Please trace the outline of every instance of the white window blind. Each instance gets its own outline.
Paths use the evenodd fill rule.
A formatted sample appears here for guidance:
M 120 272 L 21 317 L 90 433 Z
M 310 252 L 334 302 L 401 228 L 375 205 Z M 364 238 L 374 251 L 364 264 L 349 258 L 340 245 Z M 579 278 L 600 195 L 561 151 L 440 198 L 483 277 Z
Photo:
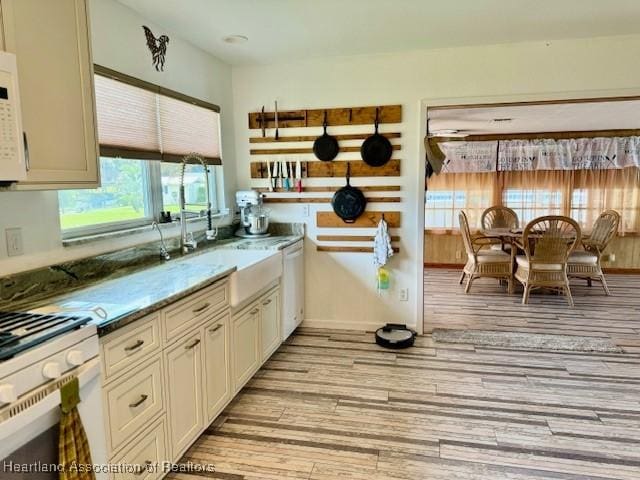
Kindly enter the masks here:
M 96 101 L 99 142 L 101 146 L 135 151 L 154 152 L 159 155 L 162 150 L 160 143 L 157 115 L 156 97 L 155 93 L 108 78 L 96 75 L 95 80 Z
M 170 95 L 164 93 L 162 88 L 139 81 L 140 86 L 109 77 L 96 74 L 95 81 L 98 133 L 101 156 L 151 159 L 176 162 L 189 153 L 196 153 L 203 157 L 211 164 L 221 164 L 219 113 L 217 107 L 208 108 L 195 103 L 205 103 L 177 94 Z M 174 98 L 179 96 L 185 99 Z
M 196 152 L 206 157 L 220 159 L 219 113 L 208 109 L 187 103 L 167 96 L 159 95 L 158 111 L 159 127 L 161 134 L 163 152 L 167 158 L 174 155 L 178 157 L 182 157 L 191 152 Z

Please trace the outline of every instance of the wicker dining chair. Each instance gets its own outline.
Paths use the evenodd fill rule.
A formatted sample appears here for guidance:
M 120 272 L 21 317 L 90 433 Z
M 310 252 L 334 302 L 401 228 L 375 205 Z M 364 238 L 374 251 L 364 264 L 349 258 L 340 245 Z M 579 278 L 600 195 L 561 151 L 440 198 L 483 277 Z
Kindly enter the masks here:
M 488 208 L 482 213 L 480 221 L 482 230 L 485 232 L 496 229 L 505 229 L 510 230 L 519 228 L 519 220 L 515 211 L 510 208 L 502 206 L 493 206 Z M 511 248 L 511 245 L 503 242 L 499 244 L 495 244 L 490 247 L 493 249 L 499 249 L 507 251 Z
M 513 273 L 512 269 L 513 261 L 513 255 L 500 250 L 483 249 L 483 247 L 493 245 L 502 241 L 498 238 L 484 236 L 472 237 L 467 217 L 463 211 L 459 212 L 459 223 L 464 245 L 468 258 L 459 281 L 461 285 L 467 275 L 467 282 L 465 288 L 465 293 L 469 292 L 472 283 L 476 278 L 485 277 L 504 279 L 508 282 L 508 291 L 512 294 L 513 288 Z
M 621 218 L 620 214 L 614 210 L 606 210 L 599 215 L 594 224 L 591 234 L 583 238 L 582 243 L 584 250 L 578 250 L 571 253 L 568 260 L 567 273 L 569 277 L 582 278 L 586 279 L 589 286 L 592 286 L 592 280 L 596 280 L 600 281 L 607 296 L 611 294 L 607 284 L 601 265 L 602 254 L 617 233 Z
M 574 306 L 567 274 L 567 264 L 569 256 L 581 238 L 580 226 L 573 219 L 563 216 L 544 216 L 533 220 L 524 229 L 521 246 L 526 254 L 516 256 L 517 267 L 515 277 L 524 287 L 522 303 L 527 304 L 531 290 L 537 288 L 548 288 L 557 289 L 565 294 L 570 305 Z

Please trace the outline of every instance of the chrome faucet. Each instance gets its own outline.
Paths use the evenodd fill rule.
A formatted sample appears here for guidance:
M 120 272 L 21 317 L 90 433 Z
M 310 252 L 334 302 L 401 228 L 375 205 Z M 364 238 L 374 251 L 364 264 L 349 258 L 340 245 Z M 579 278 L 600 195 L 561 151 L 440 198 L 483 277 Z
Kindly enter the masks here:
M 159 233 L 161 245 L 160 254 L 163 259 L 167 261 L 171 259 L 171 257 L 165 245 L 163 235 L 159 225 L 155 220 L 152 224 L 152 229 L 157 229 L 158 233 Z
M 208 167 L 202 156 L 195 153 L 190 153 L 183 157 L 182 162 L 179 196 L 180 210 L 181 234 L 181 248 L 183 253 L 189 253 L 197 248 L 197 242 L 194 237 L 193 232 L 188 232 L 187 227 L 187 213 L 186 206 L 191 205 L 206 206 L 207 225 L 206 236 L 206 240 L 214 240 L 218 233 L 213 229 L 212 224 L 211 197 Z M 186 165 L 194 161 L 200 163 L 204 169 L 206 189 L 206 204 L 186 204 L 185 186 L 184 182 Z

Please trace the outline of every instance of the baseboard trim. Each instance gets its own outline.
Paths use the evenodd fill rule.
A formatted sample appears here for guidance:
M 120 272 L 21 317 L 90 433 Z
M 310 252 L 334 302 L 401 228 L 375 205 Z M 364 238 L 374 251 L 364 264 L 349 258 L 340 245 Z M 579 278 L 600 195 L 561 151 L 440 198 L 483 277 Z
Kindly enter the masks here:
M 603 272 L 606 274 L 633 274 L 635 275 L 640 274 L 640 268 L 622 268 L 610 267 L 608 268 L 603 268 Z
M 333 320 L 323 320 L 305 319 L 301 325 L 302 327 L 334 330 L 345 330 L 360 331 L 373 332 L 384 325 L 384 323 L 368 322 L 341 321 Z M 416 326 L 415 324 L 407 324 L 408 327 L 415 330 Z
M 640 274 L 640 268 L 627 268 L 605 267 L 603 270 L 605 274 L 623 274 L 636 275 Z M 461 269 L 465 264 L 443 263 L 436 263 L 424 262 L 424 268 L 441 269 Z
M 453 263 L 435 263 L 425 262 L 424 265 L 425 268 L 431 268 L 452 269 L 456 269 L 464 267 L 464 263 L 457 264 Z

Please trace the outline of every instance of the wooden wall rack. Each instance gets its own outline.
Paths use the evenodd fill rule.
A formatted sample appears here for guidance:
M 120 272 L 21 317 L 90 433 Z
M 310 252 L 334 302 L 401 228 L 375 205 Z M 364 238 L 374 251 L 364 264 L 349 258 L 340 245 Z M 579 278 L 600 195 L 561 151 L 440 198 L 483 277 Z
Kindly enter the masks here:
M 339 241 L 342 242 L 361 242 L 374 241 L 375 237 L 374 236 L 360 235 L 317 235 L 316 239 L 319 241 L 326 241 L 335 242 Z M 398 236 L 391 235 L 391 241 L 394 242 L 400 241 L 400 237 Z
M 305 148 L 290 148 L 268 149 L 250 149 L 250 155 L 278 155 L 301 154 L 313 154 L 313 147 L 307 147 Z M 344 146 L 340 148 L 339 154 L 345 153 L 349 153 L 360 152 L 361 146 L 345 147 Z M 401 150 L 401 145 L 392 145 L 392 150 L 397 151 Z
M 331 197 L 294 197 L 290 196 L 286 197 L 269 197 L 267 193 L 267 196 L 263 198 L 263 203 L 331 203 L 332 199 Z M 399 203 L 402 201 L 401 197 L 367 197 L 367 203 Z
M 379 185 L 377 186 L 358 186 L 357 188 L 364 192 L 385 192 L 400 191 L 402 187 L 391 185 L 389 186 Z M 335 192 L 344 186 L 342 185 L 338 186 L 305 186 L 303 193 L 312 192 Z M 262 193 L 286 193 L 288 192 L 280 188 L 273 190 L 273 192 L 268 188 L 264 187 L 258 187 L 253 189 Z M 290 191 L 288 193 L 295 193 Z
M 379 124 L 402 123 L 402 105 L 373 106 L 318 109 L 283 110 L 278 112 L 279 137 L 274 139 L 275 112 L 253 112 L 248 114 L 248 125 L 251 130 L 269 129 L 265 136 L 253 133 L 249 140 L 252 147 L 249 152 L 252 156 L 275 156 L 274 161 L 298 159 L 290 155 L 313 155 L 313 150 L 309 144 L 294 145 L 299 142 L 314 142 L 319 135 L 315 132 L 311 134 L 286 135 L 286 128 L 322 127 L 326 115 L 327 126 L 332 127 L 363 125 L 359 132 L 340 133 L 330 129 L 329 133 L 339 141 L 357 141 L 349 146 L 341 145 L 339 154 L 360 152 L 360 143 L 373 134 L 373 126 L 377 115 Z M 401 173 L 401 160 L 393 159 L 381 167 L 371 167 L 361 160 L 341 160 L 324 162 L 313 159 L 301 161 L 302 178 L 345 178 L 348 164 L 352 178 L 378 177 L 398 177 Z M 316 212 L 316 224 L 318 228 L 375 228 L 383 217 L 390 228 L 399 228 L 401 224 L 401 211 L 366 211 L 353 223 L 346 223 L 332 211 Z M 331 194 L 344 185 L 305 186 L 302 193 L 280 189 L 271 190 L 263 186 L 255 189 L 266 194 L 264 203 L 281 204 L 294 203 L 331 204 L 331 195 L 316 197 L 303 195 L 309 192 L 324 192 Z M 317 240 L 321 242 L 343 242 L 347 245 L 317 245 L 315 250 L 325 252 L 373 252 L 373 235 L 318 235 Z M 352 183 L 364 192 L 397 192 L 401 190 L 400 185 L 376 185 L 358 186 L 362 181 L 356 180 Z M 254 161 L 250 163 L 251 179 L 269 179 L 265 161 Z M 381 197 L 367 196 L 367 201 L 372 204 L 379 203 L 401 204 L 402 196 L 389 194 Z M 397 131 L 381 133 L 390 140 L 402 138 L 402 134 Z M 394 152 L 401 152 L 402 145 L 395 142 L 392 146 Z M 401 241 L 398 234 L 391 237 L 393 243 Z M 368 242 L 363 246 L 354 246 L 352 242 Z M 283 148 L 278 144 L 286 144 L 295 143 Z M 394 252 L 399 252 L 399 247 L 394 245 Z
M 373 124 L 376 118 L 376 109 L 378 109 L 379 124 L 398 123 L 402 122 L 402 105 L 387 105 L 385 106 L 375 106 L 317 109 L 284 110 L 278 112 L 278 125 L 279 129 L 322 126 L 324 118 L 326 112 L 328 126 L 340 126 Z M 265 112 L 263 121 L 261 112 L 251 112 L 248 117 L 248 129 L 275 128 L 275 112 Z
M 373 253 L 373 247 L 349 246 L 332 246 L 316 245 L 316 251 L 325 252 L 341 252 L 364 253 Z M 398 253 L 401 248 L 393 246 L 392 249 L 393 249 L 394 253 Z
M 250 137 L 249 142 L 252 143 L 285 143 L 308 142 L 314 142 L 318 137 L 318 135 L 308 135 L 286 136 L 280 135 L 278 139 L 276 139 L 272 136 L 260 137 Z M 372 132 L 365 133 L 343 134 L 332 134 L 332 136 L 338 140 L 364 140 L 370 136 Z M 381 135 L 389 139 L 394 139 L 401 138 L 401 132 L 387 133 L 381 132 Z
M 316 212 L 316 223 L 318 228 L 376 228 L 383 216 L 389 228 L 399 228 L 401 225 L 401 212 L 397 211 L 366 211 L 353 223 L 346 223 L 332 211 L 330 212 Z
M 309 161 L 301 162 L 302 172 L 303 178 L 332 177 L 346 177 L 347 163 L 350 165 L 350 173 L 351 177 L 378 177 L 383 176 L 387 177 L 400 176 L 400 169 L 401 161 L 392 159 L 386 164 L 380 167 L 374 167 L 370 166 L 361 160 L 324 162 L 320 161 Z M 256 179 L 268 179 L 268 174 L 266 166 L 266 162 L 251 162 L 251 178 Z

